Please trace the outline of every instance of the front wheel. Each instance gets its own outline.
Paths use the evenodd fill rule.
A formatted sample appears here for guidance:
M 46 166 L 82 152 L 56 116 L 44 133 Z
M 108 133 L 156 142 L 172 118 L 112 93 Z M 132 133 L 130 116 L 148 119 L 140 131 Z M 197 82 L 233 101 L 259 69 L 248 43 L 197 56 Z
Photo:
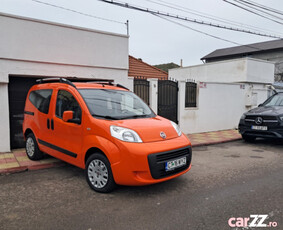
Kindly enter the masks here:
M 86 179 L 90 187 L 97 192 L 106 193 L 111 192 L 116 186 L 113 176 L 110 164 L 107 158 L 103 155 L 98 153 L 94 153 L 94 154 L 90 156 L 86 163 L 86 167 L 85 172 Z
M 43 154 L 40 150 L 37 143 L 36 139 L 33 133 L 31 133 L 27 135 L 26 140 L 26 153 L 29 159 L 32 160 L 39 160 L 43 158 Z

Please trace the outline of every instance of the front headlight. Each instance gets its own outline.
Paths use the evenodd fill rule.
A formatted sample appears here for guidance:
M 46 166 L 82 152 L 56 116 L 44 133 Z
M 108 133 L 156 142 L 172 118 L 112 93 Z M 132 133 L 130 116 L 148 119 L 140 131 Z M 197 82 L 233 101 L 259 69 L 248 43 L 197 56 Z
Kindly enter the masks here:
M 279 117 L 280 121 L 283 121 L 283 115 L 282 115 L 280 116 Z
M 174 122 L 171 121 L 172 126 L 173 126 L 176 131 L 179 137 L 180 136 L 181 136 L 182 133 L 179 126 Z
M 246 118 L 246 114 L 244 113 L 241 117 L 240 119 L 243 120 Z
M 120 140 L 127 142 L 136 142 L 141 143 L 142 141 L 138 134 L 134 131 L 130 129 L 125 128 L 117 126 L 110 126 L 110 128 L 111 136 L 112 136 Z

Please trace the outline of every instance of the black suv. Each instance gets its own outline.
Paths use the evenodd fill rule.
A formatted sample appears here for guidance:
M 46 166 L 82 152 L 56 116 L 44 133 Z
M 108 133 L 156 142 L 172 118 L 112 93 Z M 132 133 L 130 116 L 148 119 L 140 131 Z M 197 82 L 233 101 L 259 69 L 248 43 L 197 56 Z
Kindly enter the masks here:
M 259 107 L 253 109 L 243 114 L 240 120 L 239 125 L 239 131 L 245 141 L 254 141 L 257 137 L 268 138 L 283 138 L 283 92 L 280 93 L 277 93 L 267 99 L 264 103 L 259 105 Z

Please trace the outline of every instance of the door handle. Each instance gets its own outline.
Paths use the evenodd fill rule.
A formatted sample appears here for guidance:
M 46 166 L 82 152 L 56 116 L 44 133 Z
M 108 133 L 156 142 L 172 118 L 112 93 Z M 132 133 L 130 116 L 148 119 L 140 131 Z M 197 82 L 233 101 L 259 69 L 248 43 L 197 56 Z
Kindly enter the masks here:
M 51 129 L 54 130 L 54 121 L 55 120 L 51 119 Z
M 50 129 L 50 121 L 51 120 L 47 119 L 47 128 Z

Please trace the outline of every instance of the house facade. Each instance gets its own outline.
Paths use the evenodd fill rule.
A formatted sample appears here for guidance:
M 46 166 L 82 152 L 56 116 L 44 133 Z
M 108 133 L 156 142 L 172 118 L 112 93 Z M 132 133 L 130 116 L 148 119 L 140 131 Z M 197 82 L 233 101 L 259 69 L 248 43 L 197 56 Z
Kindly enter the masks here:
M 59 77 L 95 80 L 112 80 L 133 90 L 133 80 L 128 78 L 128 36 L 83 28 L 28 18 L 0 13 L 0 35 L 1 39 L 0 46 L 0 106 L 1 110 L 0 117 L 0 152 L 10 151 L 11 148 L 23 147 L 22 123 L 25 100 L 28 89 L 34 84 L 36 79 L 50 77 Z
M 177 79 L 179 83 L 179 93 L 178 118 L 180 126 L 183 132 L 188 133 L 196 133 L 232 129 L 236 129 L 239 121 L 242 114 L 250 109 L 255 107 L 264 102 L 270 94 L 270 87 L 273 83 L 274 69 L 274 64 L 263 60 L 248 58 L 235 59 L 208 63 L 195 66 L 191 66 L 169 70 L 169 78 Z M 191 95 L 196 103 L 187 103 L 187 98 L 183 95 Z M 196 90 L 192 91 L 189 85 L 193 83 L 196 87 Z
M 221 49 L 217 49 L 200 59 L 206 63 L 209 63 L 227 60 L 238 59 L 238 58 L 247 57 L 263 60 L 271 62 L 275 64 L 275 71 L 274 73 L 275 81 L 283 81 L 283 39 L 275 40 L 257 43 L 244 45 Z

